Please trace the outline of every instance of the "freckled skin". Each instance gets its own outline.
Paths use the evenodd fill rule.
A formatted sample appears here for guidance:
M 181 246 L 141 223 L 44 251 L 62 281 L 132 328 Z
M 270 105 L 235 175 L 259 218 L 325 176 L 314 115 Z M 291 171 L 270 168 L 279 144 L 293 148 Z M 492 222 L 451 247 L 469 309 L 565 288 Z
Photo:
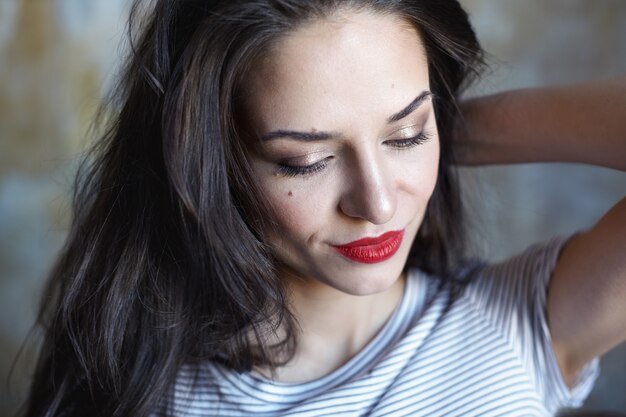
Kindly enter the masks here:
M 421 92 L 430 90 L 426 55 L 422 42 L 414 28 L 395 17 L 363 12 L 305 25 L 284 38 L 247 81 L 247 106 L 251 127 L 261 135 L 273 131 L 339 132 L 339 137 L 311 142 L 280 138 L 261 143 L 251 158 L 251 165 L 259 187 L 273 208 L 277 227 L 267 239 L 280 261 L 283 274 L 310 295 L 318 291 L 330 295 L 329 288 L 353 295 L 377 294 L 389 290 L 401 275 L 413 240 L 421 223 L 436 182 L 439 157 L 439 143 L 431 100 L 401 121 L 390 123 L 389 118 L 412 102 Z M 347 260 L 332 247 L 367 237 L 375 237 L 387 232 L 405 229 L 405 237 L 396 255 L 382 263 L 366 265 Z M 328 162 L 323 168 L 307 175 L 277 175 L 279 165 L 294 159 L 290 166 L 310 166 L 322 160 Z M 429 140 L 410 149 L 403 149 L 389 144 L 407 136 L 402 131 L 408 127 L 412 132 L 428 131 Z

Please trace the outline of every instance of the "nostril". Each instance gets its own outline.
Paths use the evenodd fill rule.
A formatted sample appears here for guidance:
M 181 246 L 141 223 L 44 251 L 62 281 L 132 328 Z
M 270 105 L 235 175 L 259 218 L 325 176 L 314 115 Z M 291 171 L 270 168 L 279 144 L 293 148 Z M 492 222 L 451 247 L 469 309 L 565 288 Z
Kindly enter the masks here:
M 351 217 L 357 218 L 361 218 L 375 224 L 383 224 L 388 222 L 395 214 L 397 202 L 395 192 L 391 189 L 387 187 L 370 187 L 356 186 L 341 199 L 340 208 L 343 213 Z
M 393 167 L 385 166 L 385 161 L 380 159 L 380 155 L 370 149 L 362 149 L 355 153 L 350 165 L 344 167 L 347 171 L 343 181 L 344 193 L 341 198 L 340 208 L 343 213 L 351 217 L 362 219 L 374 224 L 383 224 L 387 222 L 395 215 L 397 200 L 395 183 L 392 177 Z

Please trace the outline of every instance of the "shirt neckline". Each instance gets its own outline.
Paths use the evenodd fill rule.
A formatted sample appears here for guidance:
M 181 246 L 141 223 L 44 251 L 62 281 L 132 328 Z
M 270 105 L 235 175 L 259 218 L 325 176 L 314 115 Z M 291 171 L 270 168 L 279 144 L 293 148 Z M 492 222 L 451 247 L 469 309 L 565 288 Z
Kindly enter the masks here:
M 292 397 L 293 402 L 301 401 L 303 393 L 308 397 L 315 396 L 323 391 L 342 384 L 367 372 L 388 349 L 391 345 L 403 335 L 411 324 L 417 310 L 422 311 L 426 292 L 426 281 L 420 279 L 422 274 L 417 270 L 408 270 L 403 295 L 390 317 L 375 337 L 361 350 L 340 367 L 321 377 L 310 381 L 296 383 L 275 381 L 270 379 L 255 375 L 249 372 L 238 373 L 218 365 L 222 380 L 226 381 L 235 388 L 252 397 L 267 401 L 291 402 L 286 396 Z

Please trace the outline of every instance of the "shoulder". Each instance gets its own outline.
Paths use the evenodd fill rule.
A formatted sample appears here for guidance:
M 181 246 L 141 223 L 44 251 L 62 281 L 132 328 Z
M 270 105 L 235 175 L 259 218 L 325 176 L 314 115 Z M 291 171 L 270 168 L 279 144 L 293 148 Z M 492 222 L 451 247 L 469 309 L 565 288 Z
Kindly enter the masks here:
M 515 302 L 526 303 L 531 301 L 545 304 L 545 296 L 550 280 L 555 269 L 560 255 L 569 238 L 566 237 L 555 237 L 548 241 L 531 245 L 522 252 L 505 260 L 490 264 L 483 262 L 480 267 L 475 269 L 468 280 L 468 292 L 472 297 L 492 302 Z M 501 299 L 508 292 L 513 292 L 518 296 L 513 299 Z
M 490 263 L 482 259 L 475 258 L 463 263 L 447 278 L 429 275 L 416 269 L 411 270 L 407 277 L 427 289 L 427 300 L 435 297 L 448 299 L 452 302 L 458 302 L 469 303 L 481 311 L 498 310 L 506 306 L 524 308 L 530 303 L 535 304 L 545 304 L 548 285 L 561 253 L 568 240 L 568 237 L 555 237 L 545 242 L 533 244 L 520 253 L 502 261 Z
M 197 412 L 210 413 L 207 415 L 217 415 L 220 408 L 220 404 L 223 400 L 220 387 L 218 382 L 221 377 L 217 374 L 219 365 L 209 361 L 204 361 L 196 363 L 188 363 L 182 366 L 178 371 L 174 385 L 171 387 L 169 395 L 160 402 L 154 409 L 151 415 L 153 417 L 164 415 L 186 415 Z
M 509 341 L 528 368 L 544 397 L 550 401 L 557 398 L 561 404 L 578 405 L 591 389 L 597 375 L 597 362 L 587 362 L 575 380 L 564 374 L 553 340 L 553 330 L 549 322 L 549 297 L 551 285 L 565 249 L 570 241 L 571 237 L 556 237 L 546 242 L 534 244 L 519 254 L 501 262 L 485 265 L 477 271 L 468 285 L 466 294 L 485 316 Z

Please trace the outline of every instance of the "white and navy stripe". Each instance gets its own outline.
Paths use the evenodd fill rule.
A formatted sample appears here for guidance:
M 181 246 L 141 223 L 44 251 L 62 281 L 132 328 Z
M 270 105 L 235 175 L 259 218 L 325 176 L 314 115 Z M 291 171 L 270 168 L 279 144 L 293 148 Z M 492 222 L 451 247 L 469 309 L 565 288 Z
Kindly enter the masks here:
M 175 403 L 168 405 L 175 416 L 430 416 L 551 416 L 561 407 L 579 405 L 589 392 L 597 375 L 598 361 L 594 360 L 581 372 L 575 387 L 570 391 L 562 379 L 552 348 L 545 314 L 546 288 L 564 239 L 555 239 L 545 246 L 532 246 L 524 254 L 502 263 L 478 268 L 469 284 L 453 299 L 449 288 L 440 286 L 438 280 L 415 270 L 409 273 L 403 298 L 388 322 L 373 341 L 341 368 L 315 381 L 297 384 L 278 383 L 248 374 L 238 374 L 218 364 L 208 363 L 199 369 L 181 369 L 175 389 Z M 197 371 L 199 383 L 190 384 Z

